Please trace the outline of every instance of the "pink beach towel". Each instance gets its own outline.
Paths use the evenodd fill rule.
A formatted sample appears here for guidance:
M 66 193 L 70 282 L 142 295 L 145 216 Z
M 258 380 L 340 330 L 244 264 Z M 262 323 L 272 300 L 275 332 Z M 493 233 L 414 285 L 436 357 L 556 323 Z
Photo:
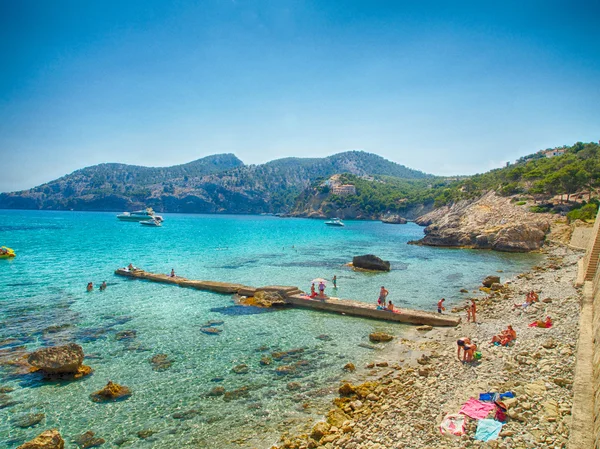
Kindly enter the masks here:
M 486 418 L 490 411 L 494 410 L 495 406 L 493 403 L 485 403 L 480 401 L 473 398 L 470 398 L 460 409 L 459 413 L 463 414 L 475 419 L 482 419 Z

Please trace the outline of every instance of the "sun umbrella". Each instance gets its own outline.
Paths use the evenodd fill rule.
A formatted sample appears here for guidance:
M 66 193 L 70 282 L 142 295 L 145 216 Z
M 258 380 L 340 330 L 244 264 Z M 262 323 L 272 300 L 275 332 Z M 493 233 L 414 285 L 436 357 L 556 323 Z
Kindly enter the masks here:
M 325 279 L 321 278 L 317 278 L 310 281 L 313 283 L 321 283 L 321 282 L 326 284 L 328 281 Z

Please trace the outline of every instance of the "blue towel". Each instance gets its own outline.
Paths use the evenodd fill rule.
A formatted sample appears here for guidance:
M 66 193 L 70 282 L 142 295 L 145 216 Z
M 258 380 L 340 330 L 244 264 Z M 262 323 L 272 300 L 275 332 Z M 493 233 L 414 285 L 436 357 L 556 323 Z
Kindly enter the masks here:
M 486 401 L 493 402 L 499 399 L 510 398 L 516 397 L 515 396 L 513 392 L 507 392 L 498 395 L 498 393 L 483 393 L 479 394 L 479 400 L 482 401 Z
M 492 419 L 482 419 L 478 421 L 475 439 L 486 442 L 488 441 L 497 439 L 502 428 L 503 424 L 499 422 Z

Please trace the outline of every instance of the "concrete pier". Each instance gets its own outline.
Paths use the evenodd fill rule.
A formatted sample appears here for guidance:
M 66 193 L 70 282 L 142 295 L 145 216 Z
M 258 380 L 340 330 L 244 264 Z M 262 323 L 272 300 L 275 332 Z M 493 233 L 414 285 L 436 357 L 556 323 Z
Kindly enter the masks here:
M 116 269 L 116 275 L 162 283 L 172 284 L 185 287 L 225 294 L 238 294 L 244 296 L 253 296 L 256 291 L 267 291 L 279 293 L 287 304 L 291 306 L 300 307 L 329 312 L 380 320 L 419 325 L 444 326 L 457 326 L 460 322 L 460 318 L 452 315 L 447 315 L 403 308 L 396 308 L 399 313 L 392 312 L 385 310 L 377 309 L 375 305 L 354 300 L 333 298 L 329 297 L 325 299 L 315 298 L 311 299 L 295 286 L 275 286 L 253 287 L 240 284 L 199 280 L 191 280 L 178 276 L 172 277 L 165 274 L 157 274 L 138 269 L 133 270 L 123 269 Z

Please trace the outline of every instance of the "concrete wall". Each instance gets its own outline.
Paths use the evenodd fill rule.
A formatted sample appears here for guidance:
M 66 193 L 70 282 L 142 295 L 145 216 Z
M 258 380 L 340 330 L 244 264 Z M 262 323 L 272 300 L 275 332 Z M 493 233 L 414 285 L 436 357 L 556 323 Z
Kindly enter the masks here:
M 568 445 L 569 449 L 600 449 L 600 272 L 598 260 L 598 254 L 600 250 L 600 220 L 598 216 L 587 246 L 585 257 L 579 263 L 578 283 L 583 287 L 583 295 L 577 353 L 577 362 L 573 387 L 573 402 L 571 432 Z

